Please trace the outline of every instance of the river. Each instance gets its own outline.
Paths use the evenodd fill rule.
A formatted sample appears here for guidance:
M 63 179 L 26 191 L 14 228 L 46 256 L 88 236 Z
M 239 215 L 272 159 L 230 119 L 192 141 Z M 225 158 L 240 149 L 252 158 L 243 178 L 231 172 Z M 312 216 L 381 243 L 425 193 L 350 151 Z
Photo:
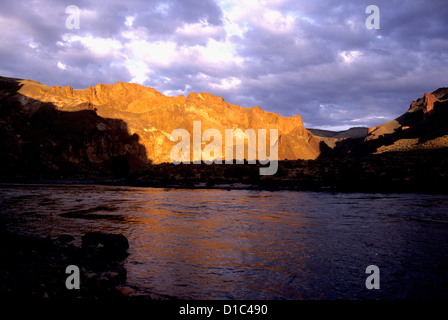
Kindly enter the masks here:
M 142 188 L 92 185 L 0 185 L 0 213 L 9 229 L 18 233 L 43 237 L 70 234 L 74 236 L 76 245 L 80 245 L 82 234 L 91 231 L 123 234 L 130 241 L 129 255 L 125 262 L 127 282 L 123 290 L 131 295 L 164 295 L 184 299 L 419 299 L 448 298 L 448 196 L 428 194 L 387 194 L 193 189 Z M 366 289 L 366 269 L 370 264 L 379 268 L 379 289 Z

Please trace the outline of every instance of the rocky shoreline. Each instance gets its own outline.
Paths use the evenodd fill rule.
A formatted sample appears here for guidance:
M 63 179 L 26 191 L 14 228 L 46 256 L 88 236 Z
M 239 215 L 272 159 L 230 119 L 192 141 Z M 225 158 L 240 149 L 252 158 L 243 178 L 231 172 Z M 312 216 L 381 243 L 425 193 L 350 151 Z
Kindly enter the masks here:
M 118 288 L 126 282 L 126 270 L 123 266 L 123 261 L 127 257 L 128 241 L 123 235 L 107 234 L 94 232 L 83 235 L 81 248 L 70 243 L 75 239 L 70 235 L 60 235 L 57 239 L 39 238 L 23 235 L 14 234 L 6 230 L 3 224 L 0 231 L 0 252 L 2 259 L 0 266 L 0 300 L 29 301 L 51 300 L 66 301 L 95 301 L 125 299 L 126 295 Z M 66 268 L 70 265 L 79 267 L 79 289 L 74 288 L 68 289 L 66 285 L 67 278 L 71 276 L 72 272 L 66 272 Z

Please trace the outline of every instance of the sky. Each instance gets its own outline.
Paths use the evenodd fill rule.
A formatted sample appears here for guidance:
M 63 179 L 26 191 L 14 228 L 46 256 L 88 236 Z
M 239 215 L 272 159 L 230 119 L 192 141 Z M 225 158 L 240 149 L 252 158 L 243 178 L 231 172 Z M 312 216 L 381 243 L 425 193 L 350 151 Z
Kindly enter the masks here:
M 448 2 L 444 0 L 303 0 L 251 0 L 247 1 L 227 0 L 170 0 L 166 1 L 120 0 L 101 1 L 73 0 L 0 0 L 0 75 L 35 80 L 50 86 L 59 85 L 81 89 L 101 83 L 132 82 L 153 88 L 164 94 L 172 96 L 187 95 L 191 92 L 207 92 L 224 98 L 227 102 L 245 107 L 258 106 L 265 110 L 288 117 L 299 114 L 307 128 L 342 130 L 358 126 L 371 127 L 391 120 L 406 112 L 412 101 L 440 87 L 448 87 Z M 377 5 L 379 19 L 370 20 L 374 12 L 365 10 L 371 5 Z M 378 24 L 379 29 L 367 27 L 366 21 Z M 79 9 L 79 15 L 67 8 L 74 5 Z

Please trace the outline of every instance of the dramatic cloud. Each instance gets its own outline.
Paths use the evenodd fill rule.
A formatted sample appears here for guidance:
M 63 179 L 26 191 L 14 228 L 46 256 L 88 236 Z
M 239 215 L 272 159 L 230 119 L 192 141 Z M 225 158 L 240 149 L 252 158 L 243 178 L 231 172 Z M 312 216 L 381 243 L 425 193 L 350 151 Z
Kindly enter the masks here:
M 187 94 L 193 91 L 211 93 L 224 97 L 226 101 L 246 107 L 258 106 L 285 116 L 301 115 L 307 127 L 341 129 L 356 126 L 372 126 L 391 120 L 404 112 L 412 99 L 443 86 L 448 86 L 448 7 L 445 0 L 409 0 L 405 2 L 396 0 L 348 1 L 319 0 L 307 1 L 283 0 L 268 1 L 260 0 L 239 1 L 233 0 L 98 1 L 17 0 L 0 2 L 0 75 L 33 79 L 49 85 L 70 85 L 76 88 L 84 88 L 98 83 L 133 82 L 152 87 L 167 95 Z M 365 21 L 370 14 L 365 10 L 371 4 L 380 8 L 380 29 L 367 29 Z M 80 29 L 70 29 L 66 27 L 68 5 L 76 5 L 80 10 Z

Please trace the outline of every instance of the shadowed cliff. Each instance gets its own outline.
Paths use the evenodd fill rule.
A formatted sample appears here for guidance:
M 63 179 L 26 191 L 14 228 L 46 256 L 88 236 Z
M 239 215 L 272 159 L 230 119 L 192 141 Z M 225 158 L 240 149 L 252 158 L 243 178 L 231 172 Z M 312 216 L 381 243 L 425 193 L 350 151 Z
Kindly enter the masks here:
M 409 152 L 434 151 L 448 148 L 448 88 L 440 88 L 431 93 L 426 93 L 420 98 L 411 102 L 408 110 L 398 118 L 371 128 L 354 128 L 341 132 L 336 132 L 314 129 L 308 130 L 317 136 L 331 148 L 334 152 L 323 154 L 321 152 L 321 157 L 329 154 L 334 157 L 350 157 L 395 152 Z
M 57 99 L 35 99 L 30 96 L 30 92 L 38 93 L 41 88 L 39 83 L 27 80 L 15 79 L 0 77 L 0 172 L 2 179 L 39 178 L 51 178 L 58 179 L 68 177 L 122 177 L 134 171 L 142 169 L 150 163 L 146 156 L 145 147 L 139 142 L 140 138 L 137 134 L 129 134 L 127 125 L 123 120 L 100 117 L 92 105 L 84 102 L 57 104 Z

